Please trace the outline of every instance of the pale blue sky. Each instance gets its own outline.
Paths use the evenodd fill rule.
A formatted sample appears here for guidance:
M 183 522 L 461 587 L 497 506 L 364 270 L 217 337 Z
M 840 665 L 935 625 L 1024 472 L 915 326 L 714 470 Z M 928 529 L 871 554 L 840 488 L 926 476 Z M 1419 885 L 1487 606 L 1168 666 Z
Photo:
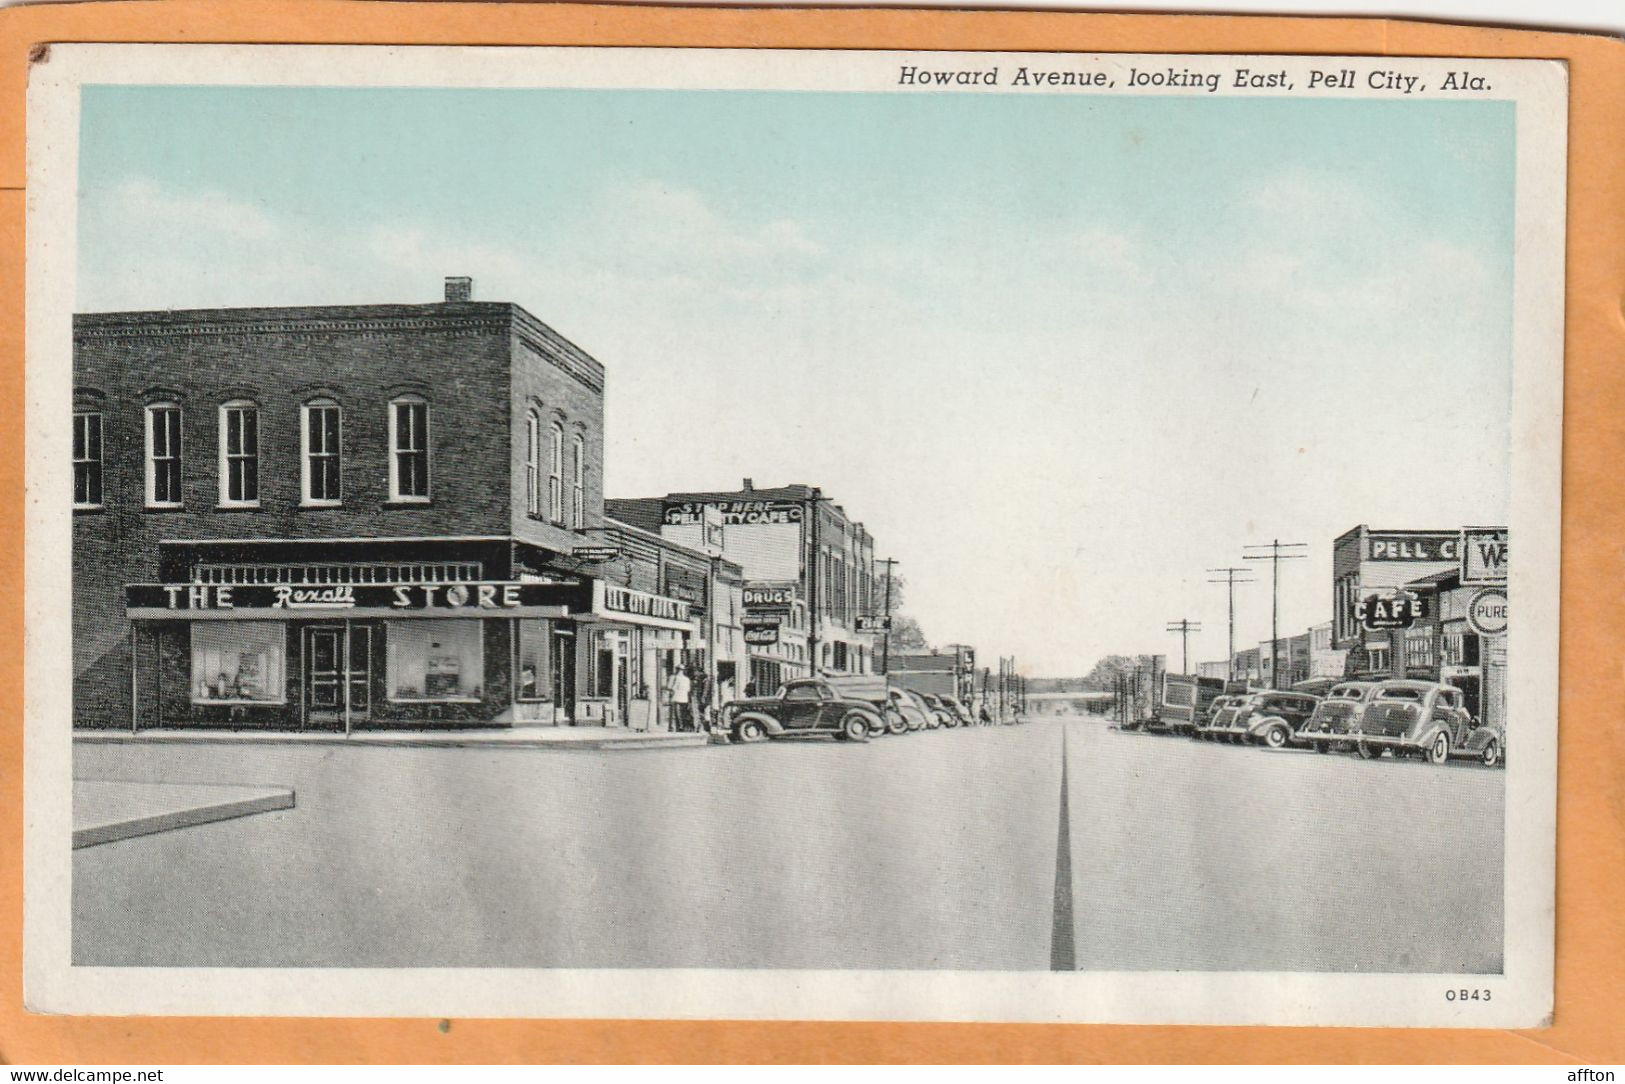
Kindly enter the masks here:
M 1178 651 L 1166 619 L 1204 619 L 1192 653 L 1222 658 L 1225 596 L 1202 569 L 1236 562 L 1241 544 L 1279 538 L 1311 542 L 1311 558 L 1285 574 L 1284 627 L 1328 619 L 1330 539 L 1350 526 L 1445 527 L 1507 519 L 1514 114 L 1510 103 L 1065 95 L 90 87 L 83 96 L 78 304 L 81 309 L 436 301 L 445 274 L 472 274 L 478 299 L 516 301 L 594 354 L 609 368 L 610 495 L 798 481 L 821 485 L 865 521 L 910 581 L 910 606 L 932 637 L 1026 658 L 1037 673 L 1075 671 L 1106 651 Z M 1268 636 L 1268 591 L 1255 587 L 1240 603 L 1238 640 Z

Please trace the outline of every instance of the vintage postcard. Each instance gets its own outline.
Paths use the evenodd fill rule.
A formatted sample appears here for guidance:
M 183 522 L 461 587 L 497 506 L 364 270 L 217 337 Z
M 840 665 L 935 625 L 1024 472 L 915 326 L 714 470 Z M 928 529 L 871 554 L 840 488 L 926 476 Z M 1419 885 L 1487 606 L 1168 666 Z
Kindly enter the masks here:
M 107 1014 L 404 1015 L 1535 1027 L 1551 1014 L 1567 68 L 1559 61 L 1386 57 L 684 49 L 53 45 L 32 68 L 29 95 L 26 1001 L 34 1011 Z

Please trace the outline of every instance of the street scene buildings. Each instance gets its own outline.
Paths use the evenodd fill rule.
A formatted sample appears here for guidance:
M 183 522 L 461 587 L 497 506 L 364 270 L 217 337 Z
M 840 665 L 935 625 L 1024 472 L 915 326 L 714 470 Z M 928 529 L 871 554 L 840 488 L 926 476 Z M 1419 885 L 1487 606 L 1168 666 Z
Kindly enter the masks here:
M 885 597 L 868 531 L 816 486 L 797 485 L 605 500 L 603 419 L 606 368 L 516 304 L 473 301 L 471 280 L 450 277 L 440 304 L 91 314 L 75 321 L 74 506 L 75 725 L 93 728 L 357 729 L 402 727 L 585 725 L 657 731 L 702 729 L 714 707 L 739 695 L 774 694 L 790 678 L 873 674 L 885 667 Z M 977 699 L 967 652 L 950 690 Z M 672 681 L 681 670 L 689 689 L 674 698 Z

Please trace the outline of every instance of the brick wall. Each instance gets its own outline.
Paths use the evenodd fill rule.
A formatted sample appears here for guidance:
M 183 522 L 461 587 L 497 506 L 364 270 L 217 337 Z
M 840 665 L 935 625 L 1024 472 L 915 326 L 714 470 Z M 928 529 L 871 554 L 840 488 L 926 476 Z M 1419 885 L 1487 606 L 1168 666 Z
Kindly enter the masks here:
M 506 536 L 514 520 L 509 407 L 518 378 L 514 327 L 529 316 L 506 303 L 98 314 L 75 318 L 75 407 L 103 411 L 106 509 L 74 516 L 75 725 L 124 727 L 129 721 L 128 626 L 123 617 L 122 585 L 158 579 L 158 542 L 164 539 Z M 422 395 L 430 404 L 431 502 L 425 505 L 389 505 L 387 402 L 403 391 Z M 343 504 L 340 508 L 300 509 L 300 404 L 320 394 L 342 406 Z M 242 397 L 259 404 L 260 508 L 217 510 L 219 405 Z M 183 407 L 183 509 L 150 511 L 144 507 L 144 408 L 155 399 L 173 399 Z M 527 380 L 548 399 L 596 420 L 588 406 L 602 396 L 556 391 L 568 382 L 555 368 Z M 589 445 L 601 456 L 600 422 Z

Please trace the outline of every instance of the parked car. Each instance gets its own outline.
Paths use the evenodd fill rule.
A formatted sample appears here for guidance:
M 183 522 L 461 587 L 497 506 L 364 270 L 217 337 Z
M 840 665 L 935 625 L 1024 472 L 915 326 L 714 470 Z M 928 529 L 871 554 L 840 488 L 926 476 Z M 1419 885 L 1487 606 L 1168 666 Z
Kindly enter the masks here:
M 1211 741 L 1220 739 L 1214 728 L 1218 723 L 1220 712 L 1238 707 L 1246 698 L 1244 694 L 1224 694 L 1213 699 L 1206 711 L 1199 715 L 1192 731 L 1192 738 Z M 1226 721 L 1233 716 L 1225 715 Z
M 1290 686 L 1288 691 L 1307 693 L 1323 698 L 1327 695 L 1332 688 L 1342 682 L 1341 678 L 1320 677 L 1308 679 L 1294 683 Z
M 948 710 L 941 697 L 928 692 L 917 692 L 916 694 L 926 705 L 937 722 L 939 726 L 946 728 L 956 728 L 959 724 L 958 719 Z
M 1147 724 L 1147 729 L 1161 730 L 1175 734 L 1192 734 L 1199 723 L 1209 716 L 1212 702 L 1224 693 L 1225 682 L 1220 679 L 1170 673 L 1163 676 L 1161 702 L 1155 719 Z
M 888 730 L 892 733 L 900 733 L 904 730 L 913 731 L 929 728 L 932 724 L 931 717 L 923 702 L 919 701 L 907 690 L 892 685 L 888 690 Z
M 944 708 L 954 715 L 957 721 L 957 725 L 969 727 L 975 725 L 975 721 L 970 709 L 955 696 L 938 696 Z
M 1358 754 L 1367 759 L 1376 759 L 1386 748 L 1399 757 L 1416 755 L 1439 765 L 1454 757 L 1477 759 L 1491 768 L 1503 762 L 1506 736 L 1500 726 L 1482 723 L 1465 710 L 1461 690 L 1452 685 L 1419 680 L 1398 679 L 1381 682 L 1358 720 L 1349 729 Z
M 839 740 L 866 741 L 873 732 L 884 728 L 885 721 L 872 703 L 841 695 L 829 682 L 818 679 L 801 679 L 785 683 L 776 696 L 749 698 L 727 702 L 723 709 L 723 725 L 736 741 L 746 743 L 787 736 L 821 733 L 832 734 Z
M 1352 747 L 1346 738 L 1375 694 L 1381 682 L 1373 681 L 1345 681 L 1332 686 L 1300 733 L 1300 737 L 1311 742 L 1319 752 L 1344 751 Z
M 1245 695 L 1240 702 L 1216 712 L 1208 729 L 1216 738 L 1237 743 L 1255 742 L 1274 748 L 1307 743 L 1298 739 L 1297 732 L 1312 714 L 1320 700 L 1309 694 L 1278 690 L 1262 690 Z

